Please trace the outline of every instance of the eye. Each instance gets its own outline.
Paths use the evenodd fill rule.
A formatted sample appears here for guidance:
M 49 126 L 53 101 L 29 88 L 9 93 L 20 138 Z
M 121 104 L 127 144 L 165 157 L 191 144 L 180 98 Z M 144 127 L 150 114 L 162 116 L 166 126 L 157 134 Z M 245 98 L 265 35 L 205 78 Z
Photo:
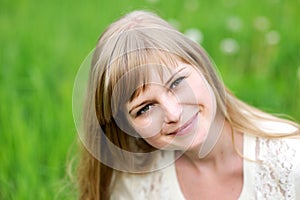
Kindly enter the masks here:
M 153 108 L 153 104 L 148 104 L 146 105 L 140 109 L 138 111 L 136 114 L 136 116 L 139 116 L 144 114 L 150 110 L 151 108 L 152 106 Z
M 179 85 L 185 78 L 186 77 L 180 77 L 173 82 L 172 83 L 170 86 L 170 89 L 173 89 Z

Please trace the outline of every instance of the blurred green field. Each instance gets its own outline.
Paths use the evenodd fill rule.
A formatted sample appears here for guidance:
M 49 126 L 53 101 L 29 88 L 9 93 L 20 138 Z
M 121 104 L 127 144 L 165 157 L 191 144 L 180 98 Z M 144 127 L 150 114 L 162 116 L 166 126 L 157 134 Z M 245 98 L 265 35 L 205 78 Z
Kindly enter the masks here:
M 94 46 L 100 34 L 108 24 L 123 14 L 134 9 L 145 9 L 155 11 L 187 34 L 199 40 L 215 62 L 227 86 L 239 97 L 249 103 L 270 112 L 286 114 L 300 122 L 300 0 L 217 0 L 213 1 L 195 0 L 147 0 L 74 1 L 18 0 L 0 0 L 0 148 L 0 200 L 18 199 L 74 199 L 77 193 L 66 177 L 67 157 L 75 157 L 77 137 L 72 115 L 72 88 L 76 73 L 81 63 Z

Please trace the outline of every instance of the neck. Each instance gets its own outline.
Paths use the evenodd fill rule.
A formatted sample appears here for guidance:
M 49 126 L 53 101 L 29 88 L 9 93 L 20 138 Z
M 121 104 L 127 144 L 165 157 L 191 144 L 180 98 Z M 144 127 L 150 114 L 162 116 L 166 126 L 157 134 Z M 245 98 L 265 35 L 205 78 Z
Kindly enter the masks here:
M 233 158 L 234 160 L 239 159 L 241 159 L 237 152 L 236 153 L 235 145 L 239 152 L 243 152 L 243 137 L 241 133 L 235 132 L 232 133 L 232 130 L 228 122 L 225 122 L 222 130 L 215 144 L 209 153 L 203 157 L 199 157 L 199 149 L 193 149 L 189 151 L 185 152 L 182 159 L 186 159 L 195 167 L 200 169 L 206 166 L 213 167 L 212 169 L 219 170 L 217 169 L 222 169 L 226 163 L 231 164 L 232 164 Z M 232 134 L 234 134 L 235 139 L 235 143 L 233 145 Z

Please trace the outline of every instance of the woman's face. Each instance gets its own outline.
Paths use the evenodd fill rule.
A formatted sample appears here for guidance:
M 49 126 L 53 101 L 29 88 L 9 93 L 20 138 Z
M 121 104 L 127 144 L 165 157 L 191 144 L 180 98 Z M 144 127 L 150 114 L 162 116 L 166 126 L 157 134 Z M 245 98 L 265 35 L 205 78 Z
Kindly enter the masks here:
M 211 88 L 200 72 L 195 67 L 179 61 L 178 65 L 170 70 L 163 70 L 164 75 L 152 73 L 149 82 L 144 85 L 145 88 L 138 93 L 133 100 L 126 103 L 125 113 L 131 126 L 136 130 L 139 135 L 143 138 L 151 145 L 160 149 L 185 150 L 200 147 L 206 138 L 211 124 L 214 119 L 216 112 L 216 100 Z

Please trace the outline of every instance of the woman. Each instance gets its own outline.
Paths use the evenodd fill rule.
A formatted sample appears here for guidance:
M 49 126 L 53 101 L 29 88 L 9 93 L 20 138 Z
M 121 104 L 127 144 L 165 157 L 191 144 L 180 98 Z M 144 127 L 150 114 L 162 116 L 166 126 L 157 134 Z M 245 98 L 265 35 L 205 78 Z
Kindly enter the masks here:
M 299 127 L 297 123 L 273 116 L 250 106 L 238 99 L 227 89 L 216 73 L 212 62 L 201 47 L 187 38 L 155 14 L 143 11 L 134 11 L 110 25 L 100 38 L 94 52 L 88 87 L 84 113 L 84 131 L 80 132 L 85 149 L 82 154 L 79 170 L 80 199 L 295 199 L 300 198 L 300 170 Z

